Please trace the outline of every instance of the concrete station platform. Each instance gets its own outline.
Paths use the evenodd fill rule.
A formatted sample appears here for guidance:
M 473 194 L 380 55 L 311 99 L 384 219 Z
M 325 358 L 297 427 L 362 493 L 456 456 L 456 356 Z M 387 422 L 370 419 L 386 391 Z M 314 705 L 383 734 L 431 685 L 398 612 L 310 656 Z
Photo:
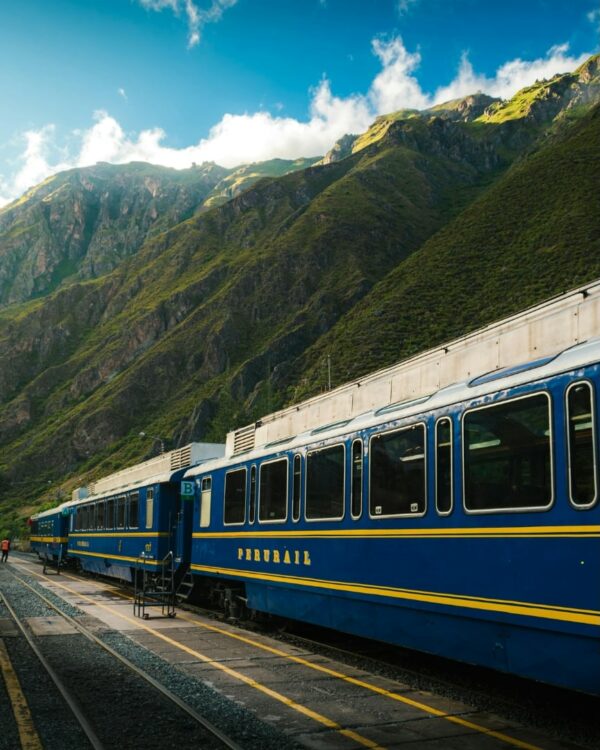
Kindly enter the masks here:
M 109 582 L 89 579 L 67 573 L 42 575 L 41 566 L 13 556 L 10 564 L 85 613 L 80 622 L 95 631 L 116 630 L 236 704 L 252 711 L 261 721 L 276 727 L 290 738 L 290 743 L 317 750 L 341 750 L 359 747 L 382 748 L 425 748 L 429 750 L 499 750 L 504 747 L 525 750 L 575 750 L 576 746 L 555 741 L 538 731 L 450 699 L 427 692 L 416 691 L 401 683 L 280 642 L 261 634 L 252 633 L 221 621 L 179 610 L 175 619 L 163 618 L 154 612 L 150 620 L 134 618 L 131 597 Z M 32 618 L 31 626 L 40 636 L 64 631 L 64 626 L 50 618 Z M 0 633 L 10 624 L 0 622 Z

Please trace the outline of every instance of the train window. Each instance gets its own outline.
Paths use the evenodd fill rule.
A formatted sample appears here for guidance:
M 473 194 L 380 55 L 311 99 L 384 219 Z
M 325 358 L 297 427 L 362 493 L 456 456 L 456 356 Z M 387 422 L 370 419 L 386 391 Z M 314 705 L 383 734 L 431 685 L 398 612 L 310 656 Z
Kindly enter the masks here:
M 228 472 L 225 477 L 224 512 L 224 524 L 242 524 L 245 520 L 246 471 L 244 468 Z
M 300 517 L 301 478 L 301 456 L 297 453 L 294 457 L 293 472 L 293 490 L 292 513 L 293 520 L 298 521 Z
M 250 488 L 249 511 L 249 521 L 251 524 L 254 523 L 255 518 L 256 498 L 256 467 L 254 464 L 251 468 L 250 479 Z
M 453 476 L 452 467 L 452 423 L 450 418 L 444 417 L 436 423 L 435 441 L 436 453 L 435 476 L 435 495 L 437 512 L 441 515 L 449 514 L 452 510 L 453 502 L 453 495 L 452 480 Z
M 125 528 L 125 496 L 120 496 L 116 498 L 116 528 Z
M 265 463 L 260 466 L 259 511 L 259 521 L 264 522 L 285 520 L 287 516 L 288 478 L 288 459 L 283 459 Z
M 138 528 L 139 502 L 139 494 L 137 491 L 130 494 L 129 503 L 129 524 L 128 524 L 130 528 Z
M 371 440 L 370 453 L 370 493 L 369 498 L 370 516 L 381 517 L 424 514 L 426 505 L 425 438 L 425 427 L 422 423 L 396 431 L 374 435 Z
M 202 479 L 201 490 L 200 528 L 206 528 L 210 525 L 211 507 L 212 483 L 211 477 L 205 477 Z
M 97 508 L 96 504 L 90 505 L 88 510 L 89 512 L 88 525 L 89 529 L 96 529 L 97 527 L 96 516 L 97 518 Z
M 352 517 L 355 518 L 361 517 L 362 509 L 363 473 L 363 446 L 361 440 L 355 440 L 352 444 L 352 464 L 351 469 L 352 481 L 351 485 L 352 491 L 351 507 Z
M 343 444 L 309 452 L 306 459 L 306 491 L 305 512 L 306 518 L 310 520 L 323 519 L 339 519 L 343 517 L 344 507 L 344 484 L 345 450 Z
M 104 529 L 105 518 L 104 517 L 105 511 L 104 502 L 102 501 L 97 503 L 96 510 L 96 529 Z
M 146 529 L 150 529 L 153 527 L 154 503 L 154 489 L 150 486 L 146 491 L 146 519 L 145 521 Z
M 106 501 L 105 522 L 105 529 L 114 529 L 115 511 L 115 502 L 114 498 L 111 498 Z
M 499 403 L 470 411 L 465 413 L 463 423 L 464 499 L 466 511 L 482 512 L 544 508 L 549 506 L 552 501 L 552 469 L 550 423 L 550 404 L 548 395 L 542 393 Z
M 82 509 L 83 508 L 79 507 L 76 509 L 76 513 L 75 526 L 76 530 L 80 530 L 83 528 L 82 523 Z
M 591 507 L 597 499 L 597 475 L 595 449 L 595 425 L 592 388 L 588 382 L 580 382 L 569 387 L 567 394 L 568 449 L 569 461 L 569 488 L 570 498 L 573 504 L 581 508 Z

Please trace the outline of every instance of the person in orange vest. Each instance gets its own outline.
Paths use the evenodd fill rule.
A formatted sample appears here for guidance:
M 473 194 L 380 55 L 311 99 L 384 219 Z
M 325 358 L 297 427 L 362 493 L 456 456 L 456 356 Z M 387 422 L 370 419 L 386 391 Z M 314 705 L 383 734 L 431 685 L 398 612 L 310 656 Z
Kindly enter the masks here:
M 0 547 L 2 554 L 2 562 L 7 562 L 8 556 L 10 549 L 10 539 L 6 538 L 0 542 Z

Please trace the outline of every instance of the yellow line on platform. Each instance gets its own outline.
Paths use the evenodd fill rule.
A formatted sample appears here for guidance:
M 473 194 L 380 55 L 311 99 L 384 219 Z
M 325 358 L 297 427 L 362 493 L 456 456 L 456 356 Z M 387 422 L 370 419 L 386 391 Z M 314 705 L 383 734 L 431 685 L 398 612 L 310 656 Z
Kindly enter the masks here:
M 317 671 L 412 707 L 431 715 L 493 738 L 521 750 L 544 750 L 540 747 L 451 714 L 419 701 L 407 697 L 365 681 L 347 675 L 320 664 L 311 662 L 249 638 L 200 621 L 196 618 L 179 613 L 179 618 L 204 629 L 218 633 L 297 663 L 315 671 Z M 238 673 L 234 673 L 238 678 L 258 689 L 270 695 L 269 689 Z M 229 673 L 234 671 L 206 657 L 202 658 Z M 116 594 L 125 599 L 132 600 L 131 596 L 115 589 L 110 589 Z M 161 634 L 146 628 L 156 636 L 165 640 L 171 641 Z M 184 645 L 173 641 L 178 648 L 191 653 Z M 104 605 L 98 605 L 116 614 L 114 611 Z M 133 622 L 138 622 L 122 615 L 118 615 Z M 72 580 L 82 580 L 66 575 Z M 376 744 L 365 745 L 371 747 L 378 747 Z M 339 729 L 343 735 L 348 731 Z M 102 584 L 97 584 L 98 588 L 102 588 Z M 302 708 L 304 713 L 310 710 Z M 283 702 L 290 700 L 285 698 Z
M 43 750 L 42 745 L 34 725 L 30 710 L 22 690 L 16 673 L 10 660 L 4 641 L 0 640 L 0 667 L 12 707 L 13 712 L 17 725 L 22 750 Z
M 263 693 L 287 706 L 365 747 L 375 750 L 385 750 L 381 745 L 352 730 L 345 729 L 336 722 L 321 714 L 303 705 L 241 673 L 183 644 L 176 641 L 146 625 L 138 619 L 122 614 L 113 608 L 98 602 L 86 595 L 82 594 L 63 584 L 53 581 L 53 585 L 65 590 L 79 598 L 85 600 L 158 638 L 203 662 L 208 663 L 232 677 Z M 45 580 L 39 573 L 28 571 L 32 574 Z M 66 576 L 72 580 L 81 580 L 70 576 Z M 122 595 L 126 598 L 132 598 Z

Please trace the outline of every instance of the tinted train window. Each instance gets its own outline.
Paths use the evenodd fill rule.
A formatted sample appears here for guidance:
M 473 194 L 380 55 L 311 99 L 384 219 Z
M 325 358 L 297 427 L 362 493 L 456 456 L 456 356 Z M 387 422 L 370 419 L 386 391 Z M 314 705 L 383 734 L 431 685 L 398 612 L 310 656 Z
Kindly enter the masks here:
M 269 521 L 284 520 L 287 516 L 287 485 L 288 463 L 285 459 L 263 464 L 260 468 L 259 518 L 260 522 Z
M 569 388 L 567 396 L 568 441 L 569 459 L 569 482 L 570 498 L 574 504 L 583 507 L 588 507 L 596 501 L 597 492 L 596 461 L 594 443 L 595 430 L 592 391 L 589 383 L 578 383 Z
M 390 516 L 420 514 L 424 512 L 426 491 L 425 478 L 425 427 L 421 423 L 398 431 L 373 436 L 371 441 L 370 460 L 370 515 L 375 516 Z
M 292 512 L 293 520 L 295 521 L 299 520 L 300 514 L 301 481 L 301 456 L 297 454 L 294 457 L 293 482 L 293 505 Z
M 256 499 L 256 466 L 253 465 L 251 468 L 250 481 L 250 488 L 249 511 L 249 522 L 253 524 L 255 519 Z
M 96 529 L 104 529 L 105 519 L 104 517 L 105 513 L 105 506 L 104 502 L 99 502 L 96 507 Z
M 306 504 L 305 513 L 307 519 L 335 519 L 343 517 L 344 503 L 344 471 L 345 455 L 344 446 L 340 445 L 308 453 L 306 461 Z
M 363 448 L 361 440 L 355 440 L 352 444 L 352 460 L 351 473 L 352 481 L 351 486 L 352 490 L 351 511 L 353 517 L 357 518 L 361 515 L 362 509 L 363 467 Z
M 153 527 L 153 523 L 154 495 L 154 489 L 150 486 L 146 491 L 146 529 L 149 529 Z
M 125 528 L 125 496 L 121 496 L 116 499 L 116 508 L 117 512 L 116 517 L 116 528 Z
M 139 492 L 134 492 L 130 494 L 129 505 L 129 528 L 138 528 L 139 503 Z
M 243 523 L 245 519 L 245 497 L 246 475 L 246 469 L 227 472 L 225 479 L 224 514 L 224 522 L 227 524 L 235 524 Z
M 465 506 L 467 510 L 484 511 L 529 508 L 542 508 L 548 506 L 552 499 L 552 479 L 549 399 L 544 393 L 533 396 L 501 403 L 466 413 L 464 417 L 464 466 Z
M 115 502 L 114 498 L 106 500 L 105 523 L 105 528 L 110 529 L 114 528 L 115 511 L 114 510 L 115 506 Z
M 436 508 L 439 514 L 448 514 L 452 509 L 453 502 L 452 479 L 452 424 L 450 418 L 441 418 L 436 425 L 436 459 L 435 472 Z

